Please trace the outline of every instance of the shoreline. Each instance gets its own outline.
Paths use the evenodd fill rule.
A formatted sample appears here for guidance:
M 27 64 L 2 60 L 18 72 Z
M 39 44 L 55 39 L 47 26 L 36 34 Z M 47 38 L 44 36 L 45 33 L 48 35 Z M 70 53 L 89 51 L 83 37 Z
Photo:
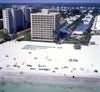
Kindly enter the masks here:
M 21 82 L 26 83 L 30 83 L 31 84 L 33 82 L 37 82 L 38 81 L 40 83 L 48 83 L 53 84 L 57 83 L 64 84 L 70 84 L 77 85 L 75 84 L 85 85 L 83 84 L 87 85 L 90 84 L 88 85 L 93 85 L 91 84 L 96 85 L 97 84 L 98 85 L 99 84 L 100 86 L 100 78 L 98 77 L 74 77 L 74 78 L 70 76 L 55 75 L 49 75 L 40 73 L 42 74 L 34 73 L 29 72 L 31 73 L 25 72 L 22 74 L 21 74 L 18 72 L 0 72 L 0 76 L 1 74 L 0 78 L 0 82 L 10 82 L 14 83 L 12 82 L 17 83 L 15 82 L 23 83 Z

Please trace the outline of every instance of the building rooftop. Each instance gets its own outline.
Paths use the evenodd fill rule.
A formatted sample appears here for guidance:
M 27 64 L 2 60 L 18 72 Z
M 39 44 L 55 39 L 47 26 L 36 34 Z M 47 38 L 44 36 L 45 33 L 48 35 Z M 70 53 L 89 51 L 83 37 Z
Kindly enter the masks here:
M 51 13 L 45 13 L 39 12 L 37 13 L 31 13 L 31 15 L 56 15 L 60 13 L 49 12 Z
M 100 36 L 98 35 L 94 35 L 93 37 L 92 35 L 90 42 L 89 41 L 90 45 L 92 41 L 93 44 L 93 42 L 98 45 L 100 45 Z
M 31 15 L 56 15 L 60 13 L 53 12 L 49 12 L 49 10 L 47 9 L 42 9 L 42 11 L 40 12 L 35 13 L 31 13 Z

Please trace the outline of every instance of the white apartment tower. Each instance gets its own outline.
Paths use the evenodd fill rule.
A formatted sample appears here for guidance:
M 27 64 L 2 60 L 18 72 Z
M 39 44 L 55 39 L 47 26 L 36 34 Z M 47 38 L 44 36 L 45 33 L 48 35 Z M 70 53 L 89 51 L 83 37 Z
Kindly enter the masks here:
M 3 25 L 5 30 L 3 31 L 6 31 L 8 34 L 10 31 L 10 21 L 11 17 L 10 19 L 11 13 L 10 9 L 4 9 L 3 12 Z
M 55 32 L 57 28 L 59 25 L 59 14 L 57 13 L 49 13 L 48 10 L 44 9 L 43 8 L 42 12 L 38 13 L 32 13 L 31 16 L 31 40 L 38 41 L 52 41 L 50 42 L 55 41 Z
M 3 12 L 3 24 L 5 31 L 9 34 L 14 34 L 15 30 L 16 32 L 16 28 L 15 25 L 16 27 L 16 22 L 14 21 L 15 17 L 14 11 L 15 13 L 14 9 L 8 8 L 6 9 L 4 9 Z

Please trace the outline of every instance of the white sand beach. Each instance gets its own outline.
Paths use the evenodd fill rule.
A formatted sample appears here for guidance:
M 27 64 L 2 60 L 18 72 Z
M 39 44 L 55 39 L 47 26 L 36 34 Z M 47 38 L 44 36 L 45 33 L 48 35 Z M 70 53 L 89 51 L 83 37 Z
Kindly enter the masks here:
M 82 78 L 80 77 L 87 78 L 100 78 L 100 49 L 99 51 L 100 45 L 94 45 L 82 46 L 82 48 L 80 49 L 75 49 L 73 48 L 73 44 L 61 44 L 61 45 L 53 43 L 35 42 L 22 41 L 20 42 L 15 41 L 11 41 L 1 44 L 0 45 L 0 77 L 1 79 L 4 78 L 11 76 L 11 73 L 13 73 L 13 77 L 15 78 L 17 77 L 17 73 L 21 74 L 28 73 L 34 76 L 35 76 L 35 74 L 39 75 L 54 76 L 63 76 L 64 78 L 69 77 L 73 78 L 74 75 L 74 78 Z M 12 76 L 11 79 L 13 79 Z M 20 78 L 23 79 L 23 78 L 24 77 Z

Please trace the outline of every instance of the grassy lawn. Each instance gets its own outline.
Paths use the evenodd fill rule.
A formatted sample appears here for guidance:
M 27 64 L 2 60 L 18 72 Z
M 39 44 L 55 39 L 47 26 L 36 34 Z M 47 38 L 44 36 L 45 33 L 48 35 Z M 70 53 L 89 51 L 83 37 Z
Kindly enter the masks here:
M 4 39 L 8 37 L 8 34 L 4 33 L 3 30 L 4 29 L 0 30 L 0 38 L 4 38 Z
M 17 40 L 20 41 L 31 41 L 31 36 L 30 31 L 26 31 L 28 32 L 24 32 L 16 36 Z

